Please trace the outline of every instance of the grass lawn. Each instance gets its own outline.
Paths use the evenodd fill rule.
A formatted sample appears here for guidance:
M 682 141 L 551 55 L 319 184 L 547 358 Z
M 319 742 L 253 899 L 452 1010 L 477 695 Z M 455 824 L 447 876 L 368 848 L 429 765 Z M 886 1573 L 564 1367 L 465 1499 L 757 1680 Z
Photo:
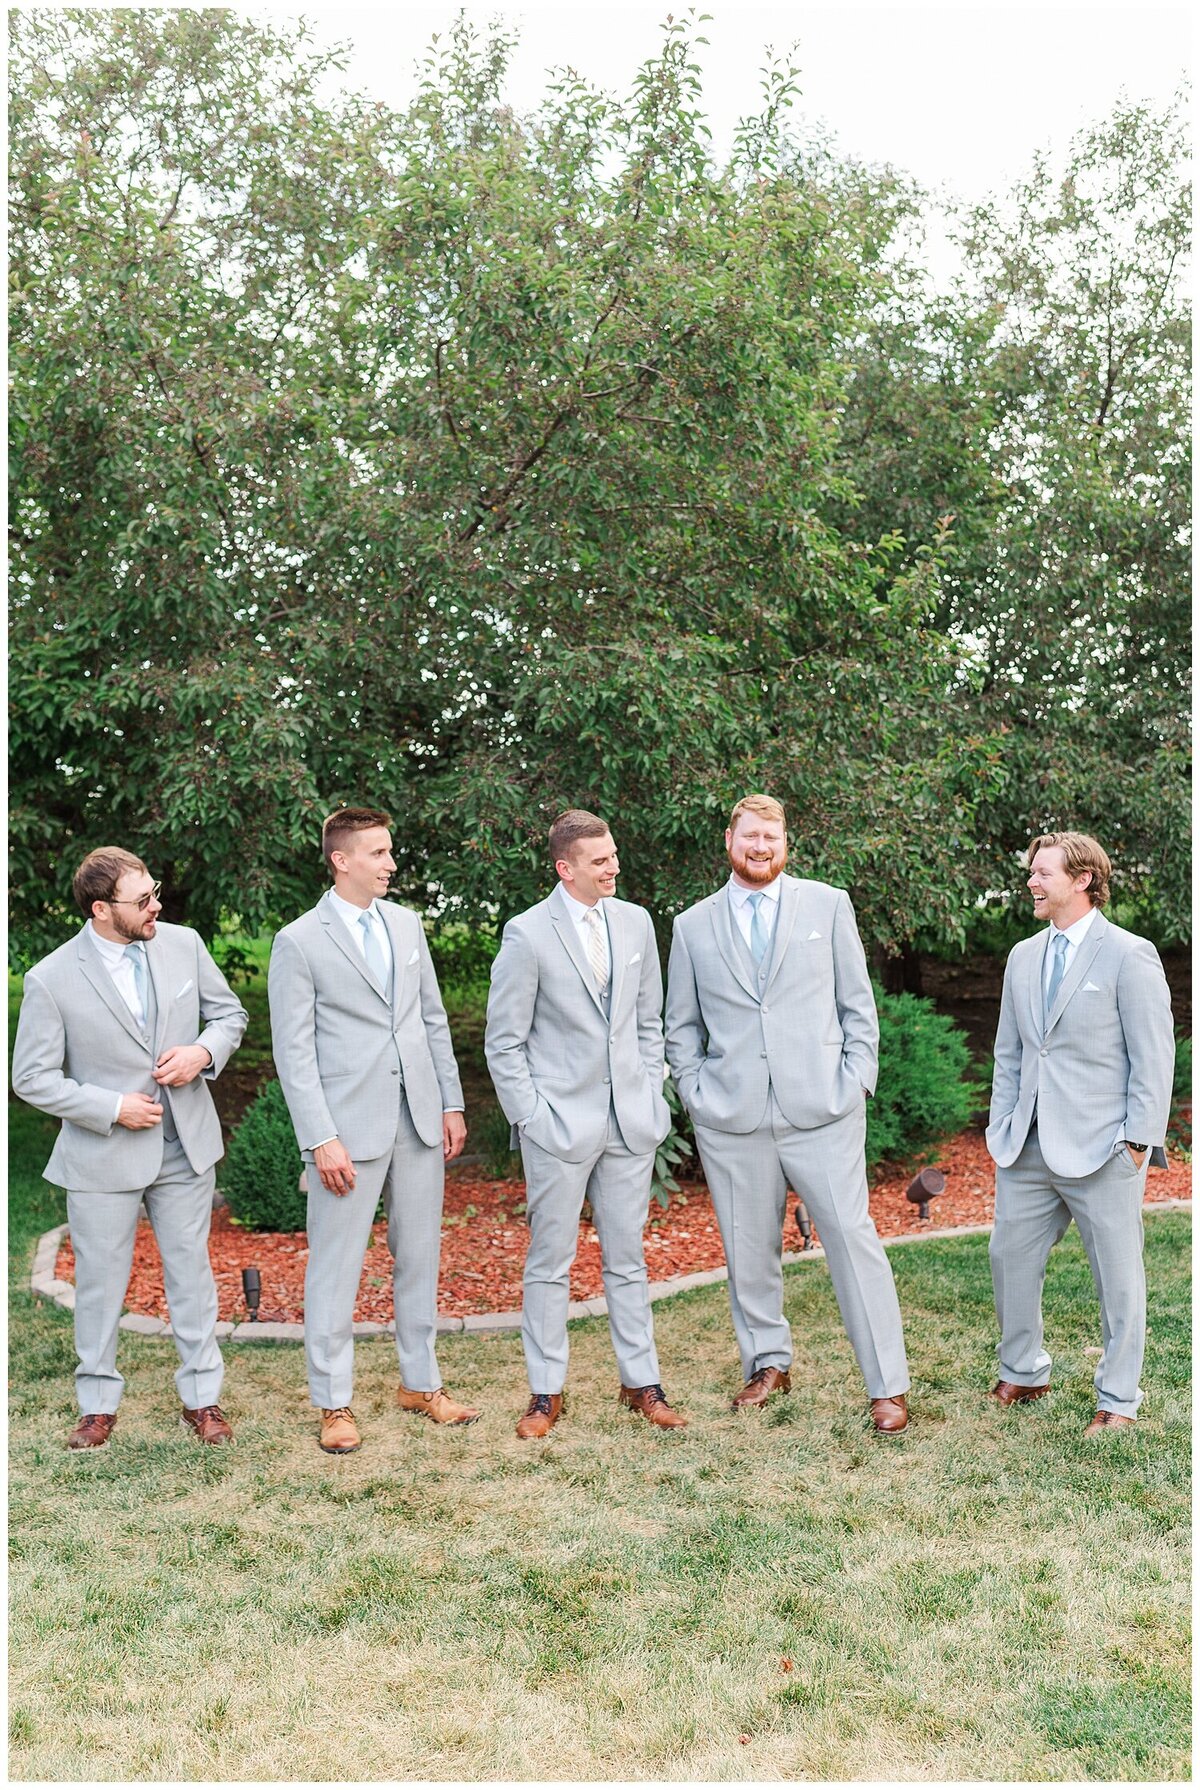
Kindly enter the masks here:
M 1147 1222 L 1151 1320 L 1146 1416 L 1135 1432 L 1084 1445 L 1098 1318 L 1083 1252 L 1072 1239 L 1054 1254 L 1047 1287 L 1057 1391 L 1036 1406 L 1001 1413 L 981 1396 L 994 1367 L 986 1238 L 912 1245 L 893 1251 L 915 1379 L 911 1436 L 888 1444 L 865 1434 L 857 1377 L 822 1264 L 790 1270 L 787 1303 L 797 1342 L 796 1391 L 763 1414 L 735 1417 L 725 1406 L 739 1379 L 723 1287 L 660 1303 L 655 1316 L 667 1388 L 694 1419 L 688 1431 L 664 1436 L 615 1406 L 616 1379 L 603 1320 L 573 1328 L 569 1411 L 547 1444 L 515 1441 L 525 1376 L 517 1337 L 454 1336 L 440 1346 L 446 1383 L 485 1407 L 479 1424 L 450 1434 L 394 1411 L 395 1359 L 390 1343 L 359 1344 L 357 1410 L 366 1445 L 341 1462 L 318 1453 L 299 1346 L 228 1348 L 225 1406 L 239 1434 L 232 1451 L 203 1450 L 177 1426 L 171 1345 L 122 1335 L 126 1398 L 112 1445 L 100 1455 L 69 1455 L 62 1445 L 73 1422 L 71 1318 L 27 1292 L 32 1238 L 63 1217 L 63 1200 L 38 1179 L 54 1126 L 15 1104 L 11 1136 L 11 1776 L 15 1779 L 1174 1779 L 1189 1775 L 1189 1217 L 1165 1214 Z

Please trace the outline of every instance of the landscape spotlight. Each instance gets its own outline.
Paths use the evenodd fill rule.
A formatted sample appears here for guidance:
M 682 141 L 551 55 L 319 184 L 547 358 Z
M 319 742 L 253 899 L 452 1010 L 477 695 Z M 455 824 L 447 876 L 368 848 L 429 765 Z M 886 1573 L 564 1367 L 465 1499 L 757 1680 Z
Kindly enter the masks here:
M 242 1270 L 242 1282 L 244 1294 L 249 1313 L 249 1321 L 253 1322 L 258 1321 L 258 1311 L 261 1293 L 261 1273 L 256 1267 L 247 1267 Z
M 929 1217 L 928 1202 L 944 1191 L 946 1184 L 946 1176 L 940 1169 L 928 1165 L 916 1175 L 906 1190 L 906 1197 L 908 1201 L 918 1206 L 920 1218 L 926 1221 Z

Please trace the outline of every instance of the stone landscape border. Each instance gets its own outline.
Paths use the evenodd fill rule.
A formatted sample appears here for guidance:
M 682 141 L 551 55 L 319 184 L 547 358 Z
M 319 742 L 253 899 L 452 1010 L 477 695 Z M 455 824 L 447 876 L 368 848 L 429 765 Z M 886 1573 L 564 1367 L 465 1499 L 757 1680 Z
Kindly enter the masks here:
M 69 1227 L 65 1223 L 41 1235 L 35 1253 L 30 1284 L 34 1294 L 49 1299 L 68 1310 L 74 1310 L 75 1287 L 55 1277 L 57 1254 Z M 303 1340 L 302 1323 L 218 1322 L 215 1335 L 221 1341 L 278 1343 Z M 442 1334 L 513 1331 L 520 1329 L 521 1317 L 519 1310 L 457 1317 L 439 1315 L 437 1329 Z M 728 1279 L 726 1266 L 650 1283 L 650 1299 L 656 1301 L 695 1288 L 719 1283 Z M 991 1223 L 912 1232 L 884 1239 L 885 1248 L 930 1240 L 991 1233 Z M 167 1321 L 129 1312 L 119 1319 L 120 1328 L 143 1336 L 168 1337 L 172 1333 Z M 601 1297 L 569 1302 L 568 1321 L 607 1315 L 606 1299 Z M 357 1321 L 353 1327 L 355 1338 L 394 1337 L 394 1325 Z M 1191 1198 L 1151 1202 L 1143 1208 L 1143 1216 L 1171 1210 L 1192 1210 Z M 815 1246 L 805 1251 L 784 1253 L 782 1260 L 786 1266 L 824 1258 L 823 1248 Z

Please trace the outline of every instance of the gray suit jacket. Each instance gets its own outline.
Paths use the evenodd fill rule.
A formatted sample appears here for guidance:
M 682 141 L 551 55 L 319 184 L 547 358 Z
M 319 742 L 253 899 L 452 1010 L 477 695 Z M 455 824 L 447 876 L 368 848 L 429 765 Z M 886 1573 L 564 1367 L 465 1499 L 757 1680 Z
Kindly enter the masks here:
M 63 1125 L 43 1175 L 56 1185 L 83 1192 L 126 1191 L 153 1185 L 164 1156 L 162 1125 L 134 1131 L 115 1124 L 116 1094 L 142 1092 L 169 1103 L 182 1148 L 197 1175 L 212 1167 L 223 1155 L 221 1130 L 209 1087 L 242 1039 L 248 1018 L 196 931 L 158 921 L 155 938 L 146 942 L 146 961 L 154 990 L 158 1018 L 154 1037 L 147 1043 L 85 928 L 27 972 L 13 1055 L 13 1088 L 27 1103 L 61 1118 Z M 199 1042 L 212 1054 L 212 1065 L 188 1085 L 161 1090 L 150 1074 L 157 1059 L 170 1046 Z
M 663 1094 L 662 982 L 652 923 L 646 910 L 611 896 L 604 903 L 611 949 L 609 1013 L 607 1017 L 560 886 L 548 898 L 507 923 L 492 972 L 485 1041 L 487 1063 L 504 1113 L 534 1142 L 562 1161 L 581 1162 L 603 1145 L 612 1102 L 626 1147 L 636 1154 L 652 1153 L 670 1130 L 670 1115 Z
M 1153 1146 L 1152 1160 L 1162 1167 L 1173 1079 L 1174 1042 L 1169 989 L 1154 945 L 1108 921 L 1102 912 L 1096 916 L 1061 983 L 1047 1026 L 1043 1026 L 1043 970 L 1048 928 L 1017 944 L 1009 955 L 1004 978 L 987 1141 L 992 1158 L 1002 1167 L 1014 1163 L 1024 1145 L 1036 1105 L 1039 1145 L 1048 1169 L 1067 1178 L 1089 1175 L 1110 1159 L 1119 1128 L 1127 1139 Z
M 368 1161 L 390 1152 L 397 1136 L 402 1083 L 415 1129 L 427 1146 L 441 1144 L 443 1111 L 463 1107 L 462 1091 L 447 1020 L 423 927 L 415 912 L 391 902 L 380 902 L 394 958 L 390 1005 L 326 894 L 313 908 L 281 930 L 273 941 L 268 980 L 274 1060 L 302 1155 L 310 1161 L 316 1144 L 336 1135 L 354 1160 Z
M 738 942 L 726 885 L 676 917 L 668 973 L 665 1051 L 682 1100 L 694 1122 L 727 1133 L 748 1133 L 763 1121 L 770 1087 L 787 1121 L 801 1129 L 817 1128 L 849 1113 L 875 1086 L 878 1062 L 878 1025 L 873 993 L 850 899 L 844 890 L 784 874 L 767 979 L 760 993 Z

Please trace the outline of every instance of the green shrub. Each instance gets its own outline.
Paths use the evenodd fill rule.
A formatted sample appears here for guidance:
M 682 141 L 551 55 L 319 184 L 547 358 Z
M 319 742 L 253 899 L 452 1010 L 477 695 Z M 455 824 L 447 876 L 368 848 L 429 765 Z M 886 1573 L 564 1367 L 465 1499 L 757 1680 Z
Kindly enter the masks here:
M 888 995 L 875 988 L 880 1028 L 878 1088 L 867 1109 L 867 1163 L 918 1158 L 944 1137 L 962 1130 L 972 1119 L 981 1089 L 971 1073 L 971 1056 L 965 1035 L 951 1019 L 938 1012 L 931 1001 L 909 994 Z
M 263 1085 L 234 1132 L 219 1172 L 220 1186 L 233 1216 L 239 1223 L 254 1229 L 290 1232 L 302 1230 L 306 1227 L 306 1196 L 298 1186 L 303 1164 L 279 1081 L 271 1080 Z
M 492 963 L 499 949 L 499 941 L 494 928 L 485 925 L 470 926 L 462 922 L 426 922 L 426 935 L 440 988 L 445 999 L 447 989 L 461 990 L 480 989 L 486 998 Z
M 1192 1042 L 1190 1037 L 1177 1033 L 1171 1108 L 1168 1136 L 1178 1146 L 1191 1149 L 1191 1129 L 1190 1110 L 1192 1102 Z
M 511 1124 L 497 1104 L 484 1109 L 482 1116 L 472 1119 L 468 1147 L 480 1155 L 486 1175 L 498 1179 L 507 1179 L 522 1174 L 519 1153 L 511 1149 Z
M 674 1176 L 674 1171 L 679 1164 L 695 1156 L 694 1134 L 673 1079 L 668 1077 L 664 1082 L 663 1093 L 671 1113 L 671 1129 L 656 1151 L 652 1188 L 652 1194 L 661 1208 L 669 1208 L 671 1194 L 679 1191 L 679 1185 Z

